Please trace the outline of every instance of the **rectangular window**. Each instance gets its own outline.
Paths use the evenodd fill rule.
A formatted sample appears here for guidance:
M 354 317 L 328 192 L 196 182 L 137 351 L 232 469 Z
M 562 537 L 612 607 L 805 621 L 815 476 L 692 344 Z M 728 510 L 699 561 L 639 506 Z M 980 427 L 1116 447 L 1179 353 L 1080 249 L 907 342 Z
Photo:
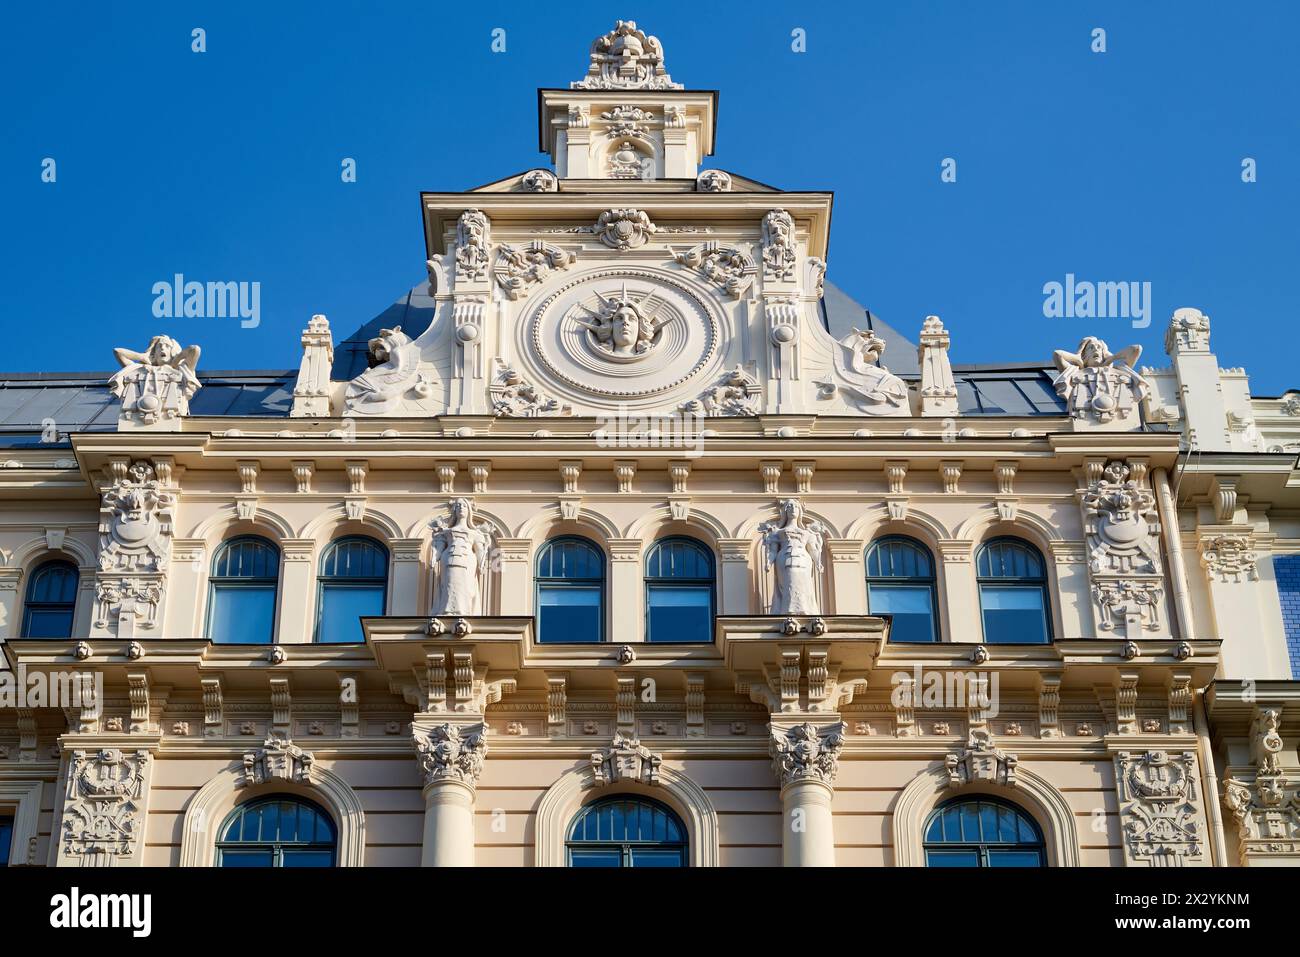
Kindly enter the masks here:
M 538 589 L 539 612 L 538 617 L 539 640 L 551 643 L 588 643 L 602 641 L 602 586 L 543 586 Z
M 11 846 L 13 839 L 13 817 L 0 817 L 0 867 L 7 867 L 11 856 Z
M 925 585 L 901 585 L 870 583 L 868 587 L 869 613 L 875 615 L 892 615 L 892 624 L 889 637 L 891 642 L 932 642 L 936 640 L 932 589 Z
M 37 638 L 65 638 L 71 636 L 73 620 L 73 611 L 69 609 L 51 609 L 29 608 L 27 612 L 27 620 L 24 637 Z
M 235 586 L 215 585 L 213 589 L 213 604 L 210 621 L 210 637 L 216 643 L 270 643 L 273 639 L 276 592 L 276 585 L 269 584 L 262 586 Z
M 658 642 L 709 642 L 713 640 L 711 613 L 711 591 L 710 587 L 654 584 L 648 586 L 649 612 L 649 631 L 648 640 Z
M 323 643 L 364 642 L 364 636 L 358 619 L 363 616 L 378 616 L 384 614 L 385 590 L 382 586 L 362 586 L 322 585 L 319 618 L 317 625 L 317 641 Z
M 966 850 L 962 849 L 942 850 L 930 849 L 926 853 L 928 867 L 976 867 L 980 865 L 979 852 L 974 849 Z
M 1045 643 L 1049 640 L 1042 589 L 1038 586 L 984 584 L 980 586 L 984 625 L 984 638 L 986 643 Z

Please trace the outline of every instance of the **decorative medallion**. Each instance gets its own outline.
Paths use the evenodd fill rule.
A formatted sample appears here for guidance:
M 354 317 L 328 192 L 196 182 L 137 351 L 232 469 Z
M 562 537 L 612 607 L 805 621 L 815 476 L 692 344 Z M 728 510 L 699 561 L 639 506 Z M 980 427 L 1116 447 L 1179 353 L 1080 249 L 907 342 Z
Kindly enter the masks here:
M 686 381 L 702 370 L 717 354 L 720 335 L 719 321 L 706 301 L 691 286 L 671 276 L 635 267 L 590 273 L 561 285 L 539 304 L 528 323 L 529 353 L 537 357 L 552 375 L 583 392 L 603 396 L 632 398 L 660 394 Z

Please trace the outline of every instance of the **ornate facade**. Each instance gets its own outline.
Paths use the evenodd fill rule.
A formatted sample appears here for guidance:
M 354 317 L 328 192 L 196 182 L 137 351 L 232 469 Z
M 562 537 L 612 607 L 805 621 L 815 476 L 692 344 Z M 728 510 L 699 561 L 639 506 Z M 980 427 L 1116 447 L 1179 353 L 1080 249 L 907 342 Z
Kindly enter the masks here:
M 4 420 L 0 523 L 0 636 L 10 676 L 56 685 L 67 673 L 94 677 L 103 691 L 75 703 L 11 699 L 0 710 L 0 808 L 10 865 L 215 865 L 239 855 L 351 866 L 641 864 L 825 866 L 1030 861 L 1052 866 L 1247 866 L 1300 863 L 1300 687 L 1293 680 L 1277 563 L 1300 551 L 1300 494 L 1290 482 L 1300 441 L 1300 396 L 1252 397 L 1243 370 L 1219 368 L 1205 314 L 1179 308 L 1168 325 L 1168 368 L 1141 367 L 1137 345 L 1112 351 L 1100 337 L 997 369 L 952 364 L 963 333 L 927 316 L 909 341 L 826 281 L 831 194 L 781 191 L 704 164 L 713 151 L 717 94 L 687 89 L 667 73 L 663 44 L 628 21 L 595 41 L 580 81 L 540 91 L 541 140 L 553 163 L 464 193 L 422 193 L 427 278 L 390 310 L 337 344 L 325 316 L 310 318 L 297 373 L 205 376 L 198 349 L 159 335 L 141 353 L 120 347 L 113 376 L 5 380 L 33 398 Z M 314 837 L 250 841 L 237 825 L 271 801 L 314 808 Z

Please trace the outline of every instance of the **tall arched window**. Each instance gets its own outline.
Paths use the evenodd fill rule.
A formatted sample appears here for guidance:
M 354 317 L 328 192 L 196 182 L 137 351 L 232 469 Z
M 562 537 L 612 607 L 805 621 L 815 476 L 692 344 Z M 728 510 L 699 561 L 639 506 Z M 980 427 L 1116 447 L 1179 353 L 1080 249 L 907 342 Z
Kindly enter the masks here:
M 1051 641 L 1051 634 L 1046 572 L 1042 557 L 1034 547 L 1019 539 L 1001 538 L 986 543 L 977 553 L 977 570 L 985 643 L 1046 643 Z
M 77 567 L 68 561 L 57 560 L 44 563 L 35 569 L 29 580 L 25 595 L 24 612 L 21 635 L 28 638 L 52 638 L 71 637 L 79 575 Z
M 546 541 L 537 558 L 536 595 L 538 642 L 601 642 L 604 637 L 604 617 L 605 567 L 604 556 L 600 549 L 588 540 L 575 537 L 564 537 Z
M 313 803 L 298 797 L 272 796 L 238 806 L 226 819 L 219 831 L 216 862 L 218 867 L 331 867 L 335 865 L 337 838 L 334 822 L 325 811 Z
M 890 640 L 898 642 L 932 642 L 938 640 L 936 588 L 934 565 L 929 551 L 917 541 L 903 536 L 890 536 L 872 543 L 865 555 L 868 609 L 870 615 L 892 615 Z
M 209 591 L 208 636 L 215 643 L 269 643 L 273 641 L 280 554 L 275 544 L 259 537 L 243 536 L 223 543 L 214 555 Z
M 1046 867 L 1045 848 L 1041 830 L 1029 816 L 1010 803 L 988 797 L 955 799 L 936 808 L 926 820 L 924 846 L 927 867 Z
M 566 845 L 569 867 L 687 867 L 687 832 L 680 818 L 669 808 L 657 801 L 637 796 L 623 795 L 597 801 L 582 808 L 572 823 Z
M 318 585 L 316 640 L 322 643 L 364 642 L 364 636 L 358 619 L 363 616 L 377 616 L 385 614 L 388 566 L 388 553 L 384 547 L 370 538 L 355 536 L 339 539 L 329 544 L 322 557 Z
M 646 640 L 654 642 L 709 642 L 713 640 L 714 564 L 710 551 L 698 542 L 687 538 L 671 538 L 656 542 L 647 555 L 645 577 L 646 603 Z

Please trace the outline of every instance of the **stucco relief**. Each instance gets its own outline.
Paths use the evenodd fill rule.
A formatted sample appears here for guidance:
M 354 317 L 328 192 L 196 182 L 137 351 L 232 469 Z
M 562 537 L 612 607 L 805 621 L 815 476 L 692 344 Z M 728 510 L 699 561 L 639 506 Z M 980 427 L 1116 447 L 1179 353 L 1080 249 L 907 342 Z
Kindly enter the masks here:
M 802 503 L 795 499 L 786 499 L 779 504 L 779 519 L 758 526 L 765 568 L 772 574 L 773 587 L 769 613 L 775 615 L 820 615 L 820 582 L 824 569 L 824 553 L 827 531 L 821 523 L 805 516 Z
M 1153 750 L 1142 753 L 1119 752 L 1115 758 L 1118 795 L 1121 803 L 1121 822 L 1126 856 L 1134 864 L 1150 866 L 1192 866 L 1205 863 L 1204 817 L 1198 794 L 1196 756 L 1191 752 L 1172 753 Z
M 400 327 L 381 329 L 379 335 L 368 341 L 368 354 L 371 366 L 348 384 L 345 394 L 345 416 L 379 416 L 399 414 L 404 398 L 427 398 L 432 392 L 432 384 L 420 367 L 421 350 Z
M 589 66 L 586 74 L 581 80 L 570 83 L 572 89 L 643 89 L 666 90 L 683 89 L 682 84 L 674 83 L 665 68 L 663 47 L 658 39 L 640 30 L 635 22 L 619 20 L 612 31 L 595 39 L 591 45 Z
M 1097 608 L 1099 629 L 1133 638 L 1140 637 L 1143 632 L 1158 632 L 1165 628 L 1160 611 L 1165 589 L 1159 546 L 1160 526 L 1155 495 L 1146 482 L 1146 466 L 1114 460 L 1103 465 L 1097 460 L 1088 465 L 1089 484 L 1079 493 L 1088 546 L 1092 593 Z
M 147 750 L 125 751 L 118 748 L 104 748 L 94 752 L 81 750 L 72 752 L 67 775 L 66 798 L 63 810 L 60 856 L 66 861 L 84 866 L 110 866 L 123 863 L 136 854 L 144 825 L 148 775 L 151 757 Z
M 1076 422 L 1086 426 L 1105 426 L 1133 428 L 1140 424 L 1138 409 L 1150 391 L 1150 385 L 1135 369 L 1141 354 L 1141 346 L 1136 344 L 1111 354 L 1106 342 L 1089 335 L 1081 341 L 1076 351 L 1056 350 L 1053 361 L 1059 373 L 1054 381 L 1057 393 L 1066 400 L 1068 413 Z
M 432 565 L 435 577 L 434 600 L 430 614 L 476 616 L 483 613 L 483 581 L 487 571 L 493 540 L 493 531 L 489 522 L 475 522 L 473 500 L 466 498 L 458 498 L 450 502 L 448 519 L 435 519 L 432 523 Z
M 634 399 L 657 395 L 689 380 L 714 360 L 719 348 L 720 326 L 715 313 L 692 286 L 652 269 L 631 267 L 596 271 L 564 282 L 538 304 L 526 321 L 528 343 L 525 350 L 564 386 L 593 397 Z
M 121 347 L 114 350 L 115 357 L 122 368 L 108 379 L 109 391 L 121 400 L 121 417 L 124 421 L 147 426 L 189 415 L 189 401 L 201 386 L 196 374 L 201 348 L 195 345 L 182 349 L 177 341 L 167 336 L 154 336 L 143 353 Z

